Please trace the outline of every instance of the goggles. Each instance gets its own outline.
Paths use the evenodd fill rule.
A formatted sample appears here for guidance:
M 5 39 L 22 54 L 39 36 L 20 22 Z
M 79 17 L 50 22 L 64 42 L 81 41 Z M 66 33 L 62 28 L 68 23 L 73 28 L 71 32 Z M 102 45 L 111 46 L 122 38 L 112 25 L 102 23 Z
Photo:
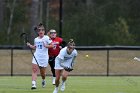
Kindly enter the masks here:
M 50 32 L 50 34 L 56 34 L 56 32 Z

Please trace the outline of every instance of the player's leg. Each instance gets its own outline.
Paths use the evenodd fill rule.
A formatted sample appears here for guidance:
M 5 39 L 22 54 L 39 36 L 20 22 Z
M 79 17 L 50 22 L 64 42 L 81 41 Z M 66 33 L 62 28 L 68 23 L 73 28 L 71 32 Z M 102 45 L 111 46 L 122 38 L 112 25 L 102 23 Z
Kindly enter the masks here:
M 49 60 L 49 64 L 51 68 L 51 71 L 54 78 L 55 76 L 55 68 L 54 70 L 55 64 L 55 57 L 50 57 Z
M 49 64 L 51 68 L 52 76 L 53 74 L 52 80 L 52 84 L 55 85 L 55 77 L 56 79 L 55 72 L 55 68 L 54 70 L 55 64 L 55 57 L 50 57 L 49 60 Z
M 44 88 L 46 85 L 45 76 L 46 78 L 46 67 L 40 67 L 40 72 L 42 79 L 42 87 Z
M 60 81 L 61 71 L 62 70 L 56 69 L 55 71 L 56 77 L 55 84 L 55 88 L 53 92 L 54 93 L 58 93 L 58 89 Z
M 36 82 L 37 76 L 39 69 L 37 64 L 33 64 L 32 62 L 32 88 L 30 89 L 36 89 Z
M 54 93 L 58 93 L 58 88 L 60 80 L 61 73 L 63 69 L 64 68 L 60 66 L 60 61 L 56 56 L 55 63 L 55 69 L 54 67 L 55 71 L 56 78 L 55 83 L 55 88 L 53 92 Z
M 65 90 L 65 83 L 69 74 L 69 72 L 64 70 L 63 69 L 62 76 L 62 82 L 60 90 L 63 91 Z
M 55 70 L 56 74 L 56 78 L 55 83 L 56 83 L 56 87 L 58 87 L 60 82 L 61 70 Z

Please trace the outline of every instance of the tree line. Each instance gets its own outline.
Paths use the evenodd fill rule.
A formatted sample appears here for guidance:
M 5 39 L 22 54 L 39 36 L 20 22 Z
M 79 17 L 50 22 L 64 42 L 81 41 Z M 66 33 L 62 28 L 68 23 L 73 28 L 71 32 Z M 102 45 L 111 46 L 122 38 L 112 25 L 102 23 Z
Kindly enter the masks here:
M 140 45 L 140 25 L 140 14 L 139 9 L 140 11 L 140 1 L 138 0 L 63 0 L 63 24 L 62 35 L 63 39 L 67 41 L 72 37 L 75 41 L 77 45 L 83 45 L 87 46 L 98 45 Z M 24 43 L 19 39 L 19 34 L 23 32 L 25 32 L 29 34 L 31 42 L 36 35 L 34 31 L 33 32 L 33 27 L 40 22 L 42 22 L 45 26 L 47 31 L 52 28 L 57 30 L 57 31 L 59 35 L 59 0 L 0 0 L 0 44 L 3 45 L 20 45 Z

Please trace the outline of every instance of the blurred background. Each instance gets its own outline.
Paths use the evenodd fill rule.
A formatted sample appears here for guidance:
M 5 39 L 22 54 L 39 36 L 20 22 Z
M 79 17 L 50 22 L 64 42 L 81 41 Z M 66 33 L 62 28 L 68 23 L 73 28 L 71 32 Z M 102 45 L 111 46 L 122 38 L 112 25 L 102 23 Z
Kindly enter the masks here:
M 78 50 L 78 56 L 76 60 L 75 70 L 70 74 L 75 75 L 140 75 L 140 63 L 133 60 L 135 56 L 139 57 L 140 54 L 138 50 L 140 50 L 140 11 L 140 0 L 0 0 L 0 75 L 31 75 L 31 64 L 32 56 L 29 50 L 16 46 L 25 46 L 23 42 L 20 38 L 20 33 L 28 33 L 30 42 L 33 42 L 34 38 L 37 36 L 33 28 L 39 23 L 42 22 L 46 29 L 46 33 L 50 29 L 55 29 L 60 37 L 67 41 L 72 37 L 75 41 L 77 46 L 85 46 L 85 48 Z M 109 46 L 125 46 L 119 49 L 117 48 L 109 48 Z M 48 73 L 46 74 L 50 74 L 50 68 L 47 68 Z M 129 48 L 126 46 L 134 46 L 134 47 Z M 137 49 L 135 46 L 138 46 Z M 88 47 L 92 46 L 92 48 Z M 101 47 L 97 46 L 103 46 Z
M 47 32 L 50 29 L 56 29 L 59 35 L 65 40 L 69 40 L 69 38 L 73 38 L 75 40 L 76 44 L 80 46 L 107 45 L 140 45 L 140 11 L 139 13 L 140 7 L 140 0 L 0 0 L 0 45 L 22 45 L 23 43 L 18 39 L 20 34 L 24 32 L 28 33 L 30 36 L 30 41 L 33 41 L 33 38 L 37 36 L 32 28 L 40 22 L 42 22 L 45 26 Z M 61 7 L 62 4 L 62 9 L 60 9 Z

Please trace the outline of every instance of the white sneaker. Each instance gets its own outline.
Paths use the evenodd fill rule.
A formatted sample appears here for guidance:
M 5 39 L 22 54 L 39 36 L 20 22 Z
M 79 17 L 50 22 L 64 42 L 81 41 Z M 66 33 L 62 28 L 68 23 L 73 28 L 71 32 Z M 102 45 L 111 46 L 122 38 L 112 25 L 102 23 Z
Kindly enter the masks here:
M 53 92 L 54 93 L 58 93 L 58 88 L 55 88 Z
M 36 85 L 34 84 L 33 83 L 31 89 L 34 90 L 32 89 L 36 89 Z
M 46 85 L 46 81 L 44 79 L 42 82 L 42 87 L 44 88 Z
M 63 91 L 65 90 L 65 82 L 62 82 L 62 84 L 60 90 Z
M 31 89 L 36 89 L 36 82 L 34 81 L 32 81 L 32 85 Z
M 55 81 L 56 77 L 53 77 L 52 82 L 53 85 L 55 85 Z

